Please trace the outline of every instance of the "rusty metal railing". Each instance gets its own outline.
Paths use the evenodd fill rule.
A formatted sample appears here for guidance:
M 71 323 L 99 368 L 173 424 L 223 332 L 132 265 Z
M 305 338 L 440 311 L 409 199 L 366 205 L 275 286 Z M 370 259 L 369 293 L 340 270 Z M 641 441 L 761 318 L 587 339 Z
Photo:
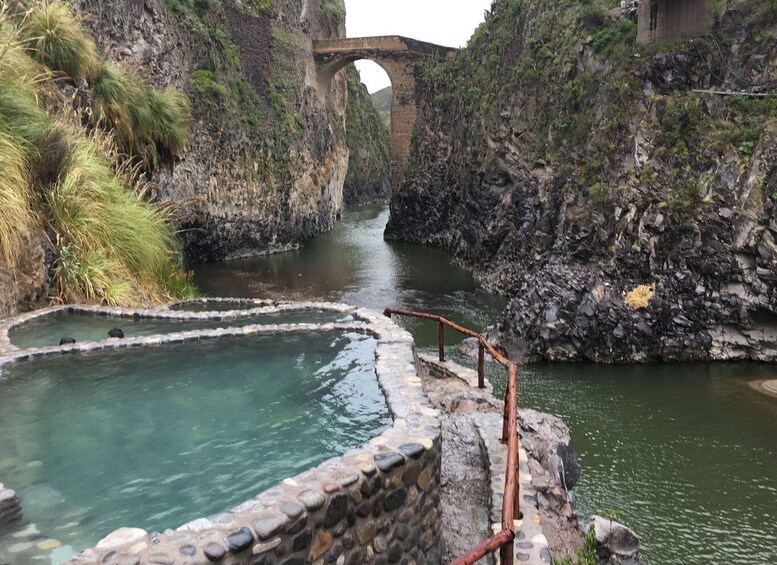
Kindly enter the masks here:
M 458 325 L 442 317 L 431 314 L 388 308 L 383 313 L 388 317 L 398 315 L 435 321 L 438 323 L 439 362 L 445 362 L 445 330 L 446 326 L 460 333 L 477 339 L 479 344 L 478 353 L 478 388 L 485 388 L 484 373 L 484 354 L 486 350 L 498 362 L 507 368 L 507 385 L 505 395 L 502 436 L 501 441 L 507 444 L 507 458 L 504 495 L 503 495 L 501 531 L 473 547 L 465 554 L 452 561 L 450 565 L 472 565 L 490 553 L 500 550 L 501 564 L 506 565 L 513 565 L 514 553 L 514 518 L 521 518 L 520 507 L 520 490 L 519 481 L 517 397 L 517 380 L 518 366 L 500 354 L 483 335 Z

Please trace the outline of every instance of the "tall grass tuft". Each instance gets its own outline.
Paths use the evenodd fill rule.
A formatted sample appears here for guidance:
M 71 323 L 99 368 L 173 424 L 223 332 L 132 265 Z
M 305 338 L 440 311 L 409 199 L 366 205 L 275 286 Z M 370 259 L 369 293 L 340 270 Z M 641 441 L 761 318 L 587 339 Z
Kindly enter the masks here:
M 93 46 L 84 34 L 78 42 L 80 25 L 63 4 L 46 4 L 17 27 L 0 8 L 0 260 L 11 268 L 30 236 L 49 237 L 57 257 L 54 267 L 55 280 L 61 300 L 101 302 L 118 306 L 161 301 L 193 295 L 194 290 L 182 266 L 180 244 L 165 212 L 144 199 L 143 187 L 136 187 L 108 129 L 141 145 L 157 143 L 180 149 L 185 136 L 176 118 L 189 110 L 184 101 L 169 93 L 154 100 L 145 82 L 135 73 L 108 64 L 90 69 Z M 88 133 L 77 117 L 64 111 L 52 75 L 40 62 L 74 76 L 91 74 L 100 119 L 110 128 L 94 128 Z M 44 44 L 34 39 L 46 24 L 52 26 L 56 39 Z
M 90 300 L 98 299 L 113 304 L 134 303 L 143 292 L 156 302 L 174 297 L 165 284 L 168 279 L 186 278 L 179 265 L 180 247 L 174 232 L 163 216 L 117 177 L 110 163 L 101 154 L 98 143 L 91 139 L 79 137 L 71 140 L 72 152 L 67 162 L 66 171 L 57 184 L 46 196 L 48 207 L 51 212 L 51 224 L 59 246 L 67 251 L 67 256 L 60 259 L 56 271 L 59 279 L 63 282 L 62 291 L 65 295 L 80 295 Z
M 18 141 L 0 128 L 0 257 L 7 267 L 12 270 L 16 262 L 18 252 L 34 231 L 36 225 L 30 202 L 26 160 Z
M 99 67 L 99 58 L 95 44 L 90 38 L 84 27 L 74 14 L 71 8 L 61 1 L 44 3 L 30 12 L 25 22 L 19 30 L 24 45 L 30 50 L 33 57 L 53 70 L 62 72 L 76 80 L 82 77 L 92 78 Z
M 188 129 L 192 118 L 190 102 L 186 95 L 179 91 L 168 87 L 164 91 L 148 90 L 148 100 L 151 117 L 150 135 L 155 142 L 171 154 L 179 154 L 184 150 L 188 135 Z
M 123 145 L 133 153 L 150 162 L 155 161 L 157 148 L 173 155 L 182 153 L 188 138 L 188 130 L 191 120 L 190 102 L 184 93 L 171 88 L 161 91 L 150 89 L 139 73 L 131 69 L 126 69 L 106 61 L 101 65 L 92 83 L 92 88 L 98 119 L 113 128 L 117 133 Z

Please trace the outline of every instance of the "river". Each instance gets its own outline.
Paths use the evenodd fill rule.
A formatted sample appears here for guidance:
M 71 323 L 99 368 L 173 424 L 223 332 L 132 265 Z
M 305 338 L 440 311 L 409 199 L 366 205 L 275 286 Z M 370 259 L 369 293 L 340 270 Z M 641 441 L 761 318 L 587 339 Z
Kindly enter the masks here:
M 584 514 L 613 512 L 641 536 L 643 557 L 653 564 L 678 563 L 777 564 L 777 400 L 752 390 L 749 381 L 777 376 L 775 365 L 744 363 L 603 366 L 590 364 L 534 364 L 522 368 L 519 379 L 519 405 L 557 414 L 569 425 L 583 465 L 583 476 L 575 489 L 579 511 Z M 214 296 L 319 299 L 345 302 L 379 310 L 391 306 L 434 312 L 470 328 L 482 330 L 495 321 L 506 300 L 483 291 L 469 273 L 452 265 L 448 254 L 439 249 L 382 240 L 389 210 L 384 206 L 370 206 L 346 211 L 333 230 L 308 242 L 302 249 L 282 254 L 196 266 L 195 279 L 203 293 Z M 419 321 L 397 320 L 413 332 L 418 348 L 431 352 L 436 348 L 436 325 Z M 498 389 L 503 388 L 503 375 L 494 367 L 489 367 L 489 377 Z M 448 354 L 460 362 L 472 363 L 450 349 Z

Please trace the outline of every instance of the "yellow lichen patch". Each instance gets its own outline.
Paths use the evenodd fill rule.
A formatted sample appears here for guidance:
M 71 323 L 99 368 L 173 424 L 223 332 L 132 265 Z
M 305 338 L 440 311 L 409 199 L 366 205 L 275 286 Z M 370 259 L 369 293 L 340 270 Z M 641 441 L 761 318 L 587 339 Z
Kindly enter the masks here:
M 625 295 L 625 302 L 631 309 L 643 309 L 648 307 L 650 300 L 655 296 L 656 284 L 643 284 L 637 286 Z

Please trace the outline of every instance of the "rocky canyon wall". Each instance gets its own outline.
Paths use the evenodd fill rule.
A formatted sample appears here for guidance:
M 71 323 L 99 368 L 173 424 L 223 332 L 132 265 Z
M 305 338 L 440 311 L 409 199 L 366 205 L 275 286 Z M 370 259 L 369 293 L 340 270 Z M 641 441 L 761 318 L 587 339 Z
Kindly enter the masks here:
M 513 298 L 498 324 L 498 338 L 507 351 L 522 359 L 625 361 L 730 359 L 777 360 L 777 149 L 777 98 L 771 93 L 777 68 L 777 10 L 768 3 L 744 0 L 730 1 L 718 11 L 713 33 L 663 46 L 637 46 L 635 22 L 608 11 L 608 2 L 558 4 L 535 0 L 497 0 L 485 22 L 456 57 L 427 64 L 422 77 L 424 94 L 408 180 L 392 200 L 387 237 L 442 246 L 452 251 L 459 262 L 474 270 L 487 287 Z

